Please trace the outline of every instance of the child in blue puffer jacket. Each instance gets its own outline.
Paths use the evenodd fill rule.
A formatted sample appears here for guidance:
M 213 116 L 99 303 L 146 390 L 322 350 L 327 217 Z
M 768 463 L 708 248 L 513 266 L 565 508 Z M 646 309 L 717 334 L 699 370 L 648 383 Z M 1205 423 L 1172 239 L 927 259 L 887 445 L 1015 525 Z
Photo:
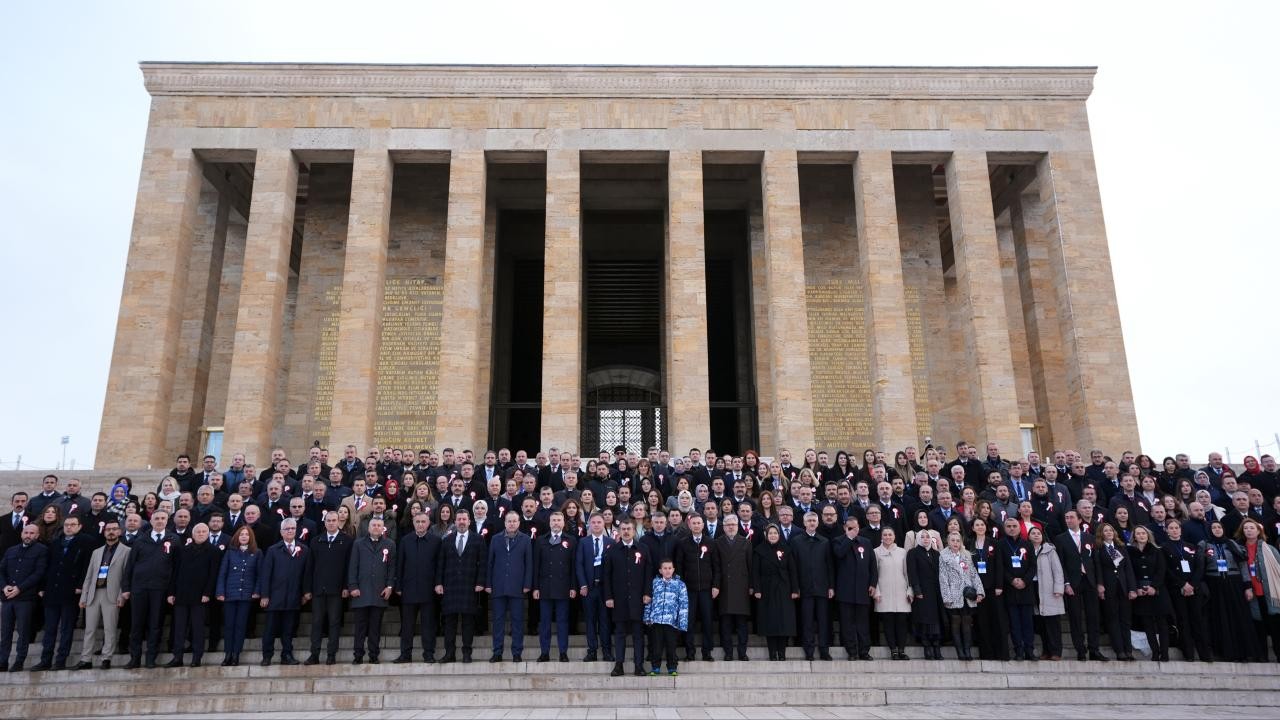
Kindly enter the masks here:
M 658 675 L 660 671 L 660 662 L 665 652 L 668 675 L 677 676 L 677 660 L 676 655 L 677 633 L 687 631 L 689 602 L 686 584 L 675 574 L 673 561 L 667 559 L 659 564 L 659 576 L 652 580 L 651 602 L 645 607 L 644 623 L 652 629 L 654 647 L 652 657 L 653 666 L 650 675 Z

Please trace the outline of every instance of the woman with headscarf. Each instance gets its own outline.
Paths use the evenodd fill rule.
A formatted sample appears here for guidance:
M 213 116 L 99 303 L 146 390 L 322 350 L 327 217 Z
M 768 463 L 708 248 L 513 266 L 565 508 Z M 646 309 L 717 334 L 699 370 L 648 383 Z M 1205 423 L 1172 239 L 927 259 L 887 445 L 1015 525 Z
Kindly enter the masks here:
M 788 638 L 796 634 L 796 602 L 799 597 L 799 583 L 790 548 L 781 541 L 781 532 L 775 524 L 769 524 L 764 531 L 764 541 L 756 545 L 752 553 L 750 579 L 749 584 L 757 601 L 755 626 L 758 634 L 766 637 L 770 661 L 784 661 Z
M 1213 654 L 1217 659 L 1232 662 L 1246 662 L 1257 654 L 1257 638 L 1250 616 L 1250 609 L 1243 590 L 1250 584 L 1247 573 L 1245 550 L 1226 534 L 1222 522 L 1216 521 L 1210 524 L 1210 537 L 1198 544 L 1205 557 L 1204 583 L 1208 591 L 1206 609 L 1209 639 Z
M 940 646 L 942 610 L 942 601 L 939 572 L 939 553 L 935 539 L 937 535 L 936 531 L 926 531 L 917 535 L 917 545 L 907 552 L 908 581 L 914 597 L 911 604 L 911 615 L 915 631 L 923 646 L 926 659 L 941 660 Z

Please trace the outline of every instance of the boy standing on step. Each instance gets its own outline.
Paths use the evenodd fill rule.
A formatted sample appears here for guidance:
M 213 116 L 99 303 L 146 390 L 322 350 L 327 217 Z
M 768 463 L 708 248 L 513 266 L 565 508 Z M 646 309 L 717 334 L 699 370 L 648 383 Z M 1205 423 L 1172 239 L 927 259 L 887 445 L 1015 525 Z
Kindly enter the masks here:
M 654 645 L 651 675 L 658 675 L 660 671 L 660 662 L 665 654 L 668 675 L 677 676 L 677 659 L 676 655 L 677 633 L 687 631 L 689 603 L 687 588 L 682 580 L 675 576 L 674 563 L 669 559 L 663 559 L 659 566 L 659 576 L 652 580 L 651 600 L 644 610 L 644 624 L 652 628 Z

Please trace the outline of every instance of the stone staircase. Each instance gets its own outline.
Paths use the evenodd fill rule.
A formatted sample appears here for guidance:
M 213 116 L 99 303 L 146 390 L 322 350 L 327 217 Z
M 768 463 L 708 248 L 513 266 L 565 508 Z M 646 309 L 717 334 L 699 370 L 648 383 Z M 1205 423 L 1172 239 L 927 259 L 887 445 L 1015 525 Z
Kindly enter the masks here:
M 596 709 L 667 708 L 675 718 L 675 708 L 734 708 L 752 718 L 751 708 L 864 708 L 871 714 L 842 716 L 885 717 L 884 709 L 899 709 L 908 717 L 915 708 L 951 709 L 947 717 L 969 717 L 954 710 L 1022 706 L 1021 716 L 1052 717 L 1052 708 L 1074 708 L 1077 717 L 1109 715 L 1116 707 L 1141 706 L 1146 717 L 1272 716 L 1280 699 L 1280 683 L 1271 665 L 1134 662 L 1101 664 L 1069 661 L 1029 663 L 940 661 L 890 662 L 879 652 L 874 662 L 820 661 L 682 662 L 679 677 L 608 677 L 609 663 L 487 663 L 487 652 L 472 664 L 341 665 L 259 667 L 249 662 L 233 668 L 212 667 L 129 671 L 120 669 L 32 674 L 0 674 L 0 707 L 5 717 L 199 716 L 274 712 L 313 716 L 317 713 L 374 711 L 368 717 L 412 717 L 444 709 L 589 709 L 592 718 Z

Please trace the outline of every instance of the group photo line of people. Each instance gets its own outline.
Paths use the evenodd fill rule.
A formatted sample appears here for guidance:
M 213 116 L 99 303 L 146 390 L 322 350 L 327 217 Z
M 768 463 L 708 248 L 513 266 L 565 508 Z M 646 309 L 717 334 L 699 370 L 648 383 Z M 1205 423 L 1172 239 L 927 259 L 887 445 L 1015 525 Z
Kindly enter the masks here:
M 555 448 L 540 452 L 375 449 L 363 455 L 351 444 L 335 459 L 318 443 L 296 467 L 281 448 L 260 468 L 238 453 L 225 469 L 209 454 L 196 467 L 185 453 L 160 479 L 122 477 L 92 492 L 76 478 L 45 475 L 40 488 L 12 494 L 10 513 L 0 517 L 0 670 L 23 671 L 30 646 L 39 641 L 33 672 L 111 667 L 114 655 L 127 656 L 126 668 L 197 667 L 220 650 L 222 666 L 238 666 L 248 637 L 260 638 L 262 664 L 335 664 L 347 622 L 354 642 L 343 662 L 380 663 L 388 608 L 399 612 L 398 663 L 473 662 L 476 637 L 489 633 L 488 661 L 524 661 L 525 635 L 537 635 L 537 662 L 569 662 L 570 633 L 585 635 L 584 661 L 612 663 L 611 674 L 675 675 L 680 661 L 746 661 L 751 633 L 764 638 L 769 660 L 832 660 L 834 646 L 850 661 L 870 661 L 877 646 L 892 660 L 942 659 L 945 645 L 958 660 L 1061 660 L 1071 650 L 1078 661 L 1169 661 L 1172 648 L 1186 661 L 1280 662 L 1280 476 L 1273 456 L 1246 457 L 1239 473 L 1214 452 L 1199 469 L 1187 457 L 1063 450 L 1004 459 L 997 445 L 961 443 L 889 451 L 823 452 L 723 455 L 695 448 L 680 456 L 655 447 L 642 454 L 620 446 L 589 459 Z

